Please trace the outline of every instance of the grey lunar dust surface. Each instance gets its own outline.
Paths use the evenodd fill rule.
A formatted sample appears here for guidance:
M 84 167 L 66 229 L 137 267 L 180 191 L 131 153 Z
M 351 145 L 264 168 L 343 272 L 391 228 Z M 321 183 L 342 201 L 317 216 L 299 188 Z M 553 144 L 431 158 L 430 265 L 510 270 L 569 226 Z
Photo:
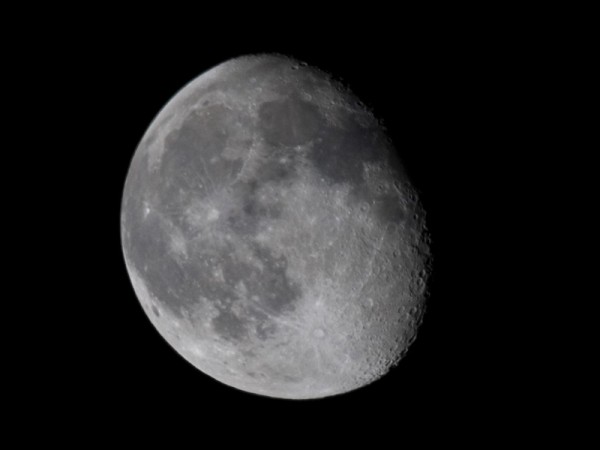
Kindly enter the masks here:
M 394 149 L 378 121 L 349 91 L 319 70 L 282 56 L 260 55 L 232 59 L 195 78 L 169 101 L 150 125 L 132 159 L 124 189 L 121 213 L 121 239 L 127 269 L 138 299 L 157 330 L 179 354 L 204 373 L 232 387 L 257 394 L 290 399 L 320 398 L 354 390 L 381 377 L 400 360 L 415 336 L 422 313 L 427 281 L 429 250 L 423 210 Z

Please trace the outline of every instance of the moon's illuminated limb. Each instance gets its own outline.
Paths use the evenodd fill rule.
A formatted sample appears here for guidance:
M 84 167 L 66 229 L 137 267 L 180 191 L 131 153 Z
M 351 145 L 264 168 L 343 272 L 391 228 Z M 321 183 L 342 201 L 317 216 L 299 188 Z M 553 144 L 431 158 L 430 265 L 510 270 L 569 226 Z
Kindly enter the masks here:
M 122 215 L 123 250 L 134 289 L 152 322 L 173 348 L 202 371 L 227 384 L 253 393 L 284 398 L 316 398 L 353 390 L 380 377 L 399 360 L 414 337 L 423 303 L 429 253 L 423 211 L 391 144 L 372 114 L 324 73 L 281 56 L 256 56 L 230 60 L 192 81 L 169 102 L 150 125 L 133 158 L 123 194 Z

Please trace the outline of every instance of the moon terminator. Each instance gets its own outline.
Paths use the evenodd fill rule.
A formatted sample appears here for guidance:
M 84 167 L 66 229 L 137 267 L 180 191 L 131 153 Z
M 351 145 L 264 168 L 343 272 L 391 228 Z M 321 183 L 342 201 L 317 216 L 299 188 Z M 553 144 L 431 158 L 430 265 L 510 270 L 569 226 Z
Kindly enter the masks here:
M 428 271 L 429 250 L 423 210 L 395 149 L 378 121 L 351 93 L 320 70 L 279 55 L 259 55 L 232 59 L 199 76 L 174 96 L 152 122 L 134 154 L 125 183 L 121 213 L 121 233 L 124 258 L 136 294 L 156 329 L 180 355 L 206 374 L 232 387 L 266 396 L 296 399 L 324 397 L 354 390 L 378 379 L 400 360 L 414 338 L 423 309 Z

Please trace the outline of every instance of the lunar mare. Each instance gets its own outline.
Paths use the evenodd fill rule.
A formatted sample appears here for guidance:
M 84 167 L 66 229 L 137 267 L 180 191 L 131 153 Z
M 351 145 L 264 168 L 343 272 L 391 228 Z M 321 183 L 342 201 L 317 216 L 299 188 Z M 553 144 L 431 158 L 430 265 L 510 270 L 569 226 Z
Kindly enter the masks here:
M 348 91 L 323 72 L 283 56 L 261 55 L 232 59 L 199 76 L 175 95 L 152 122 L 134 154 L 125 183 L 121 213 L 121 234 L 124 257 L 134 290 L 152 323 L 177 352 L 204 373 L 232 387 L 262 395 L 292 399 L 319 398 L 354 390 L 379 378 L 400 360 L 414 338 L 423 311 L 428 271 L 429 249 L 423 209 L 399 159 L 398 154 L 375 117 Z

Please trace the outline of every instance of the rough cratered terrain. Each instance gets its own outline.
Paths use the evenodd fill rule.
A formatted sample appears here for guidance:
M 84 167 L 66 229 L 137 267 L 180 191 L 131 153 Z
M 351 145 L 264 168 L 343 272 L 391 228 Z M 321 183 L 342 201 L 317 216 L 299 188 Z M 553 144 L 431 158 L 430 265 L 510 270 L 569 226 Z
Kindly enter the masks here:
M 124 257 L 136 294 L 158 331 L 184 357 L 202 371 L 228 385 L 257 394 L 287 398 L 316 398 L 353 390 L 380 377 L 399 360 L 414 337 L 422 309 L 426 278 L 428 251 L 423 212 L 393 148 L 377 120 L 351 94 L 320 71 L 281 56 L 256 56 L 233 59 L 216 67 L 191 82 L 170 101 L 150 125 L 131 162 L 123 196 L 121 226 Z

